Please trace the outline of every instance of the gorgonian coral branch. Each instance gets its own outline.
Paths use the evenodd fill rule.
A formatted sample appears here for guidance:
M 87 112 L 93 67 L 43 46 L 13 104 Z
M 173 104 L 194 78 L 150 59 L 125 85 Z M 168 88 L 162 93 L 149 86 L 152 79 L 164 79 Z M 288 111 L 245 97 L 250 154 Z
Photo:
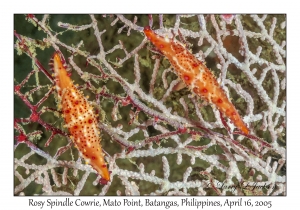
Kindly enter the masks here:
M 14 33 L 16 38 L 15 49 L 29 56 L 33 66 L 16 67 L 14 93 L 23 105 L 22 109 L 30 110 L 28 115 L 16 115 L 14 120 L 15 138 L 15 194 L 28 194 L 31 183 L 43 186 L 37 194 L 58 195 L 83 195 L 91 193 L 102 195 L 244 195 L 274 195 L 285 194 L 286 187 L 285 164 L 286 157 L 285 140 L 285 111 L 286 107 L 285 90 L 285 47 L 285 20 L 284 16 L 256 15 L 139 15 L 135 16 L 125 15 L 95 15 L 83 16 L 84 21 L 80 22 L 64 20 L 53 22 L 52 15 L 36 16 L 27 14 L 26 19 L 43 33 L 44 37 L 37 39 L 31 34 L 19 34 L 17 25 Z M 72 70 L 71 77 L 87 97 L 94 109 L 102 135 L 103 147 L 112 182 L 102 185 L 102 181 L 93 168 L 84 164 L 70 140 L 68 131 L 64 128 L 60 108 L 55 108 L 58 98 L 52 88 L 53 79 L 48 67 L 44 63 L 54 51 L 61 51 Z M 152 46 L 142 32 L 145 25 L 150 25 L 157 34 L 170 39 L 179 39 L 195 56 L 209 67 L 253 133 L 249 136 L 236 131 L 232 122 L 220 114 L 216 107 L 205 102 L 182 85 L 168 62 L 159 51 Z M 270 186 L 269 190 L 252 190 L 242 188 L 243 182 Z M 235 191 L 220 188 L 220 182 L 232 187 L 237 186 Z M 17 76 L 20 71 L 28 73 L 21 78 Z M 93 186 L 89 193 L 85 189 L 86 185 Z M 43 159 L 43 163 L 36 161 L 34 156 Z M 22 145 L 26 145 L 28 150 L 24 151 Z M 114 182 L 120 183 L 116 188 Z M 30 80 L 35 80 L 34 86 Z M 247 24 L 250 20 L 252 27 Z

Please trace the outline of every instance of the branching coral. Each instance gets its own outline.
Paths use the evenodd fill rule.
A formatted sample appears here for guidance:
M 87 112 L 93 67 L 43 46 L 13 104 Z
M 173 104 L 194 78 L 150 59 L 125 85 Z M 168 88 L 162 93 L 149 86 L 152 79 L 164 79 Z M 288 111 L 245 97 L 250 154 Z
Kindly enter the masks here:
M 82 195 L 148 195 L 285 195 L 286 187 L 285 110 L 286 106 L 285 81 L 285 16 L 281 15 L 146 15 L 135 16 L 129 15 L 93 15 L 87 16 L 27 15 L 28 25 L 33 24 L 31 31 L 21 31 L 16 24 L 15 31 L 15 105 L 16 109 L 14 122 L 15 134 L 15 194 Z M 53 88 L 53 80 L 47 64 L 54 50 L 63 52 L 69 66 L 71 77 L 88 98 L 98 117 L 103 147 L 109 167 L 111 181 L 103 186 L 97 172 L 82 161 L 72 144 L 68 131 L 63 126 L 62 114 L 57 107 L 56 93 Z M 251 130 L 251 136 L 243 135 L 235 130 L 234 125 L 220 114 L 215 106 L 207 103 L 186 88 L 178 89 L 179 80 L 167 60 L 147 40 L 143 33 L 143 27 L 149 24 L 157 33 L 163 36 L 173 37 L 185 43 L 187 48 L 210 68 Z M 264 188 L 248 188 L 255 184 Z

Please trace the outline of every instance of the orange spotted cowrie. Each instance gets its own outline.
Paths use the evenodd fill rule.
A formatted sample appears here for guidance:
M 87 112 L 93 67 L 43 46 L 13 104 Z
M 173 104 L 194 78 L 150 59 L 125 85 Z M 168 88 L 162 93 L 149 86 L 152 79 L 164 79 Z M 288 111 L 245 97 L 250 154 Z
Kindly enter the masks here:
M 104 157 L 100 143 L 100 132 L 97 123 L 96 117 L 93 111 L 93 107 L 89 103 L 82 93 L 76 88 L 67 72 L 64 58 L 62 56 L 60 52 L 55 52 L 51 59 L 49 64 L 53 70 L 54 74 L 54 78 L 58 94 L 59 104 L 58 106 L 61 107 L 65 123 L 65 127 L 67 127 L 71 135 L 71 138 L 81 155 L 85 160 L 90 165 L 101 175 L 104 180 L 109 181 L 110 177 Z
M 241 118 L 238 112 L 234 106 L 230 101 L 223 90 L 211 71 L 207 67 L 185 48 L 183 44 L 174 39 L 169 39 L 169 38 L 160 36 L 151 30 L 149 26 L 144 27 L 144 32 L 147 37 L 163 55 L 167 57 L 169 61 L 174 68 L 177 74 L 185 84 L 188 87 L 197 95 L 198 95 L 207 101 L 216 105 L 219 110 L 223 113 L 233 122 L 235 126 L 245 134 L 249 134 L 249 130 L 246 125 Z

